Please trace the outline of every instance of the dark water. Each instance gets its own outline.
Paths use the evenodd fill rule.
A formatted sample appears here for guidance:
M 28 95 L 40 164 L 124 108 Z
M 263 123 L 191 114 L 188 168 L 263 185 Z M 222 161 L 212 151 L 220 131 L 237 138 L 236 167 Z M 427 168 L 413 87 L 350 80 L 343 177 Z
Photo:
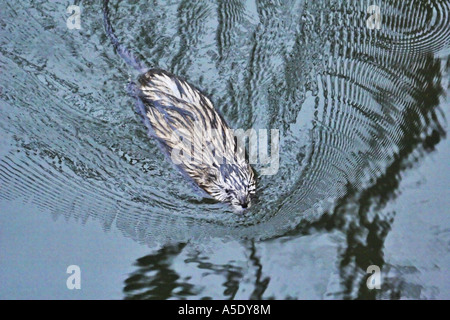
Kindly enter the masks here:
M 258 177 L 258 200 L 245 218 L 238 217 L 225 206 L 202 199 L 164 157 L 155 142 L 148 139 L 125 88 L 129 80 L 138 77 L 115 54 L 102 27 L 101 1 L 73 2 L 81 7 L 81 30 L 67 28 L 67 8 L 71 3 L 64 1 L 0 1 L 0 298 L 95 298 L 158 299 L 199 298 L 247 299 L 252 298 L 363 299 L 450 299 L 450 238 L 448 157 L 450 144 L 446 138 L 449 109 L 450 1 L 242 1 L 111 1 L 112 21 L 119 38 L 149 65 L 162 68 L 182 76 L 208 94 L 233 128 L 280 129 L 280 168 L 276 175 Z M 66 289 L 66 267 L 73 264 L 81 266 L 82 290 Z M 368 290 L 366 283 L 370 264 L 381 267 L 381 289 Z M 379 5 L 382 18 L 380 30 L 367 28 L 368 6 Z

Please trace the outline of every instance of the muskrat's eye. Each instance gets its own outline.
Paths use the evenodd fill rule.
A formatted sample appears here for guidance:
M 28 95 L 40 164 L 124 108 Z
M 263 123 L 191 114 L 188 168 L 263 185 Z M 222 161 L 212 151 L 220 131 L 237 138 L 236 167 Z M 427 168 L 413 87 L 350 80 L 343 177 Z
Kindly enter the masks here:
M 225 191 L 228 195 L 231 191 L 230 189 L 225 189 Z

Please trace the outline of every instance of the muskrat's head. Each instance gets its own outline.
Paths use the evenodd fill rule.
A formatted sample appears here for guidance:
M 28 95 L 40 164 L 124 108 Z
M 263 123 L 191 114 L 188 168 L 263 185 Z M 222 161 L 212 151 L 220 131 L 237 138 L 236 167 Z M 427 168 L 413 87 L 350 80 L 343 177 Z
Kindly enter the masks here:
M 255 193 L 256 185 L 253 171 L 251 167 L 248 163 L 245 162 L 240 164 L 223 164 L 218 168 L 208 168 L 206 177 L 204 181 L 201 185 L 210 195 L 219 201 L 231 204 L 233 210 L 240 213 L 250 208 L 252 199 Z

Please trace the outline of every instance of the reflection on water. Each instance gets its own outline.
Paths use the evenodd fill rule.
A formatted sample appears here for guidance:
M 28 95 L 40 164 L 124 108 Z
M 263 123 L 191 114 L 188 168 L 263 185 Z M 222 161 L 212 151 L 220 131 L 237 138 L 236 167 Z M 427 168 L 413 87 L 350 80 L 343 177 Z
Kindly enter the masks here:
M 125 1 L 115 2 L 111 9 L 113 23 L 120 39 L 145 59 L 148 65 L 161 67 L 183 76 L 207 92 L 233 128 L 280 128 L 280 171 L 274 176 L 259 176 L 258 202 L 245 219 L 239 219 L 225 206 L 201 199 L 163 157 L 133 111 L 133 99 L 127 96 L 126 83 L 130 77 L 135 77 L 114 53 L 103 31 L 99 4 L 86 4 L 82 11 L 82 31 L 68 31 L 59 14 L 65 12 L 64 4 L 42 1 L 30 6 L 24 3 L 2 5 L 0 20 L 3 31 L 0 35 L 1 92 L 0 129 L 3 140 L 0 155 L 0 198 L 4 201 L 22 199 L 55 216 L 85 222 L 91 219 L 102 222 L 105 231 L 116 227 L 127 237 L 147 245 L 162 245 L 160 250 L 137 260 L 134 271 L 125 282 L 125 298 L 300 298 L 303 292 L 289 286 L 289 280 L 304 279 L 302 286 L 310 285 L 316 293 L 302 297 L 363 298 L 423 298 L 422 290 L 401 277 L 409 271 L 385 262 L 384 247 L 396 215 L 382 209 L 397 197 L 403 174 L 436 147 L 445 136 L 443 98 L 448 89 L 450 38 L 450 2 L 444 1 L 377 1 L 382 13 L 382 29 L 373 31 L 366 27 L 368 1 L 234 1 L 181 1 L 166 3 L 162 1 L 151 7 Z M 368 265 L 380 265 L 388 280 L 379 291 L 370 291 L 365 284 Z M 319 260 L 326 266 L 314 281 L 298 274 L 297 267 L 313 271 Z M 322 257 L 308 239 L 329 254 Z M 278 267 L 290 277 L 267 271 Z M 31 15 L 35 18 L 19 24 L 24 15 Z M 300 254 L 308 258 L 300 260 L 292 257 Z
M 125 283 L 124 291 L 126 299 L 187 299 L 191 298 L 200 299 L 233 299 L 237 298 L 262 299 L 270 279 L 261 275 L 262 266 L 256 251 L 255 243 L 247 242 L 243 244 L 241 252 L 234 247 L 234 255 L 232 260 L 228 261 L 219 258 L 211 253 L 206 254 L 198 250 L 189 250 L 184 243 L 166 246 L 155 253 L 138 259 L 135 264 L 137 270 L 130 274 Z M 247 253 L 248 251 L 248 263 L 239 262 L 239 253 Z M 239 296 L 243 286 L 250 287 L 247 295 L 243 297 Z M 183 261 L 179 266 L 177 260 Z M 176 269 L 180 269 L 181 274 L 179 274 Z M 254 276 L 249 279 L 249 275 Z
M 194 294 L 193 289 L 193 285 L 186 283 L 180 282 L 180 276 L 171 269 L 171 258 L 179 254 L 186 244 L 179 244 L 165 247 L 154 254 L 143 257 L 137 260 L 136 264 L 138 271 L 130 275 L 126 281 L 126 285 L 124 289 L 127 298 L 142 299 L 150 299 L 154 298 L 158 299 L 179 298 L 189 296 Z

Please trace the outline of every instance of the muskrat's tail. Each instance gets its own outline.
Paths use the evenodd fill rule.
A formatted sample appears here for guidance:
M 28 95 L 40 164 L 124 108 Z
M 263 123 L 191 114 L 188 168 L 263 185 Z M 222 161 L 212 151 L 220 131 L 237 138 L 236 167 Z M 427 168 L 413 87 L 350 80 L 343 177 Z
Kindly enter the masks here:
M 127 64 L 131 66 L 141 73 L 146 73 L 149 69 L 131 52 L 124 45 L 120 43 L 115 34 L 110 21 L 109 16 L 109 11 L 108 6 L 109 0 L 103 0 L 103 7 L 104 25 L 106 32 L 108 35 L 114 48 L 115 48 L 117 52 Z

